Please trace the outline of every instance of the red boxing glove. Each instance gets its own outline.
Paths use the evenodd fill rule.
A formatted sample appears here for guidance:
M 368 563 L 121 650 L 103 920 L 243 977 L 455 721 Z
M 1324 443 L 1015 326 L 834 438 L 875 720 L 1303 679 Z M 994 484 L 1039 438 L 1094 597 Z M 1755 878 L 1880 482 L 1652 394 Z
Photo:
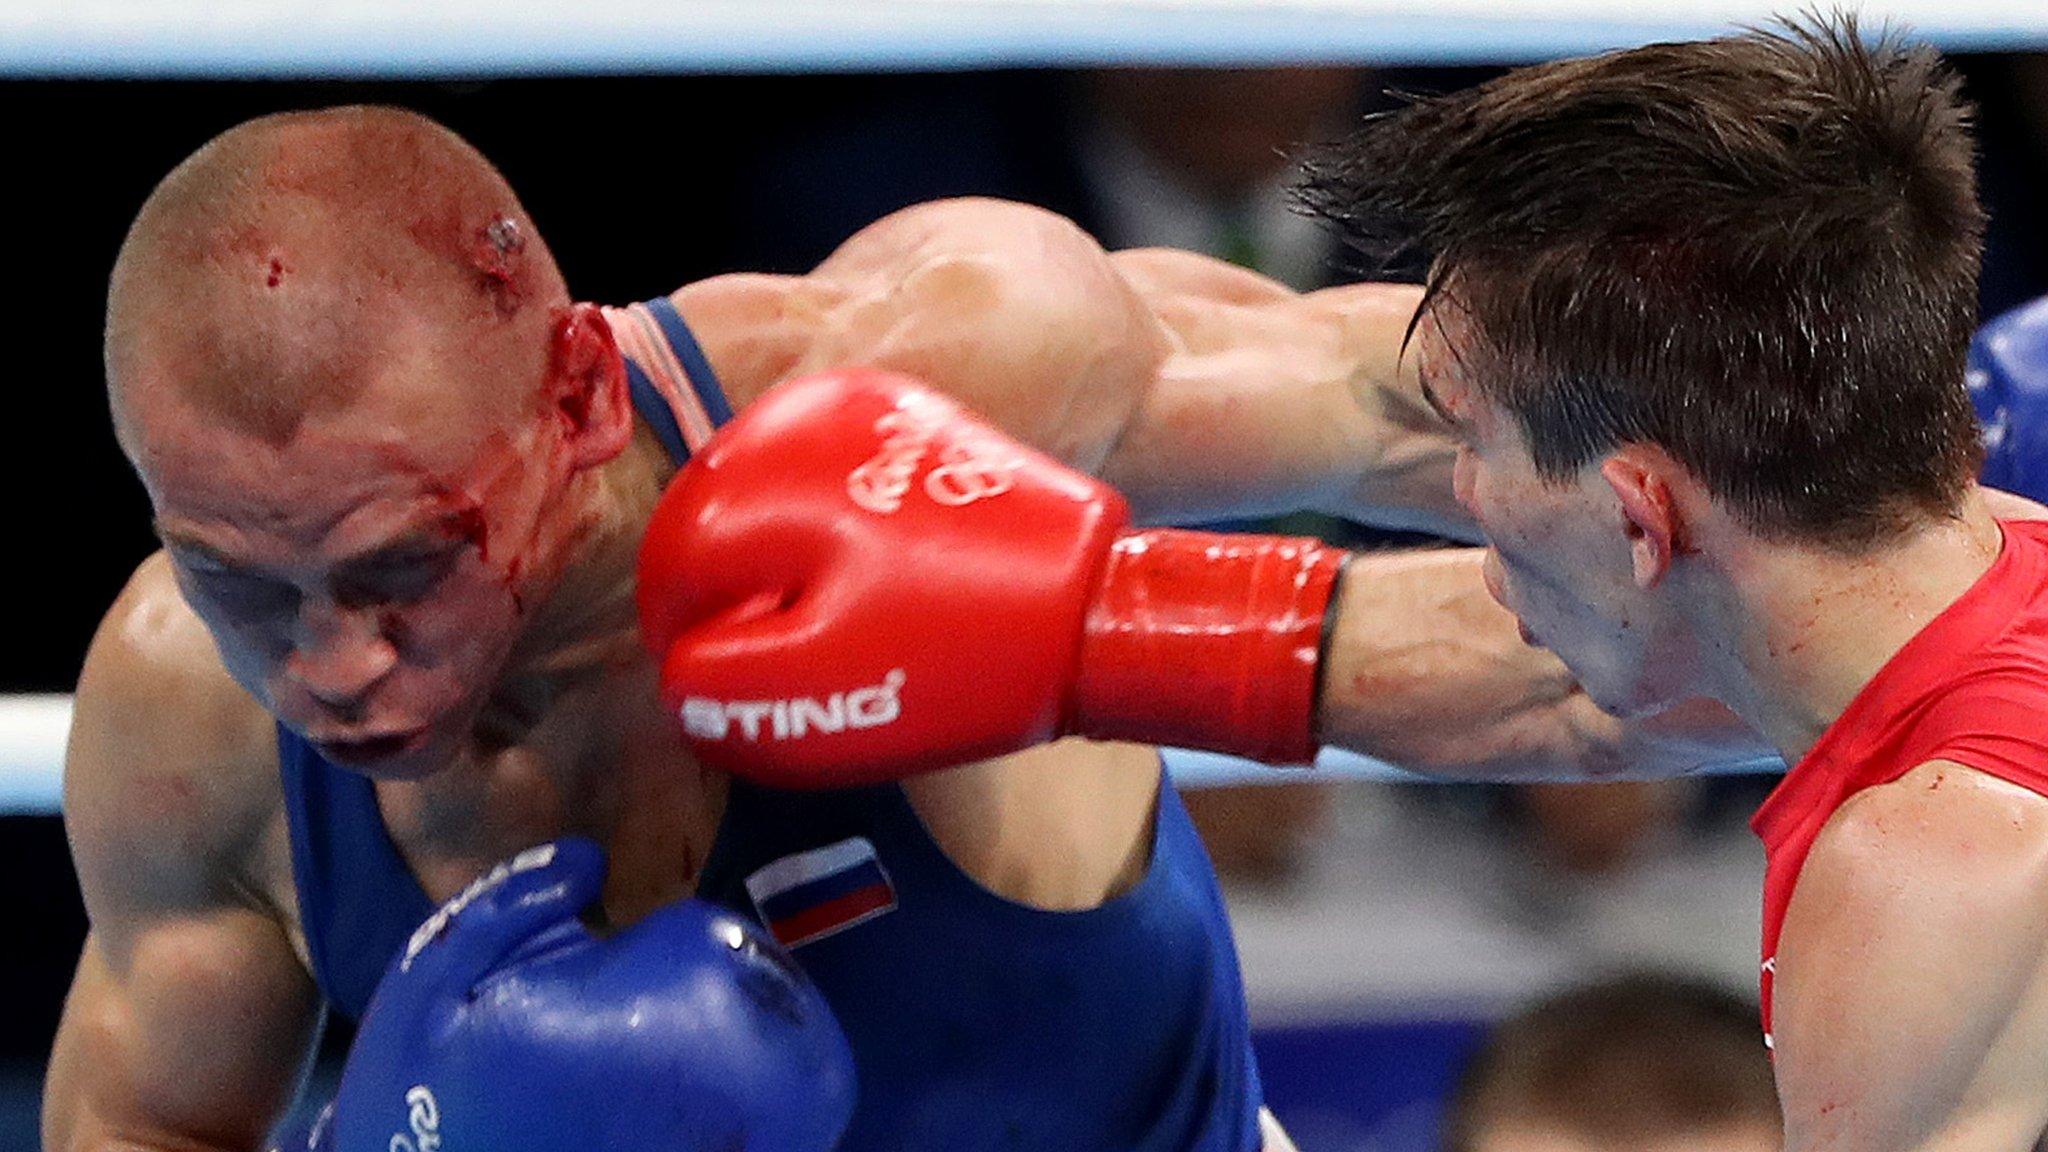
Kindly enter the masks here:
M 792 381 L 773 390 L 718 433 L 675 479 L 656 508 L 640 555 L 638 601 L 644 639 L 660 665 L 663 698 L 705 764 L 764 783 L 788 786 L 864 785 L 1019 750 L 1066 734 L 1202 748 L 1280 763 L 1314 758 L 1313 719 L 1323 622 L 1345 554 L 1312 540 L 1160 530 L 1130 533 L 1126 502 L 1111 488 L 1026 447 L 915 380 L 875 370 L 848 370 Z

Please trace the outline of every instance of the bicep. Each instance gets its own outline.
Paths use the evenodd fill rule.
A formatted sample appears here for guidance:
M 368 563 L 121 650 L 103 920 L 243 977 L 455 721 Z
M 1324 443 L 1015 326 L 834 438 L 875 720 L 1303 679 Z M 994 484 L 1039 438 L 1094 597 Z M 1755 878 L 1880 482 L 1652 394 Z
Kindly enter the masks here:
M 130 938 L 110 949 L 108 935 L 96 929 L 88 938 L 63 1015 L 45 1087 L 44 1144 L 53 1149 L 156 1147 L 240 1149 L 254 1147 L 290 1102 L 317 1031 L 320 1001 L 277 923 L 258 913 L 231 908 L 157 919 L 121 934 Z
M 2037 1054 L 2048 1040 L 2039 1011 L 2024 1008 L 2041 978 L 2048 905 L 2040 896 L 2048 867 L 2048 801 L 1960 766 L 1930 763 L 1894 783 L 1860 793 L 1828 822 L 1802 870 L 1776 952 L 1773 1033 L 1789 1150 L 2012 1147 L 2039 1134 L 2042 1084 Z M 2016 1124 L 2003 1140 L 1981 1143 L 1966 1134 Z
M 904 792 L 936 844 L 959 869 L 994 894 L 1011 902 L 1044 910 L 1074 911 L 1095 908 L 1137 883 L 1149 865 L 1161 769 L 1157 750 L 1138 746 L 1069 739 L 984 762 L 904 780 Z
M 159 561 L 141 568 L 94 638 L 76 694 L 64 776 L 66 828 L 91 928 L 65 1009 L 46 1087 L 45 1136 L 51 1148 L 251 1147 L 289 1099 L 318 1022 L 318 996 L 266 892 L 276 871 L 262 849 L 282 815 L 269 717 L 228 679 L 198 622 L 184 608 Z

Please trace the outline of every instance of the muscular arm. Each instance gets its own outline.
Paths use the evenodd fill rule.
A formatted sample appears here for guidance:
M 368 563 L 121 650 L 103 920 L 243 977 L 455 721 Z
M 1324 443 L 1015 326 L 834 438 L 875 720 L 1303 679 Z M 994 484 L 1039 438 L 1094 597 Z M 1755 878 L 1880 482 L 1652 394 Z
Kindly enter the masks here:
M 794 375 L 850 363 L 896 368 L 951 392 L 1019 437 L 1117 483 L 1141 517 L 1162 522 L 1313 507 L 1389 524 L 1452 526 L 1463 520 L 1451 493 L 1453 447 L 1399 353 L 1418 290 L 1373 284 L 1302 295 L 1260 276 L 1202 256 L 1153 249 L 1109 255 L 1067 220 L 1022 205 L 964 199 L 919 206 L 872 224 L 807 277 L 720 276 L 675 294 L 737 404 Z M 1349 578 L 1322 709 L 1325 740 L 1428 771 L 1466 775 L 1567 778 L 1620 773 L 1667 775 L 1699 766 L 1742 729 L 1715 708 L 1660 721 L 1672 733 L 1618 725 L 1578 693 L 1556 659 L 1521 644 L 1511 618 L 1484 595 L 1475 554 L 1358 558 Z M 982 833 L 1018 822 L 1072 827 L 1071 811 L 1097 803 L 1092 819 L 1149 805 L 1150 790 L 1128 764 L 1054 750 L 1009 760 L 1028 767 L 943 774 L 915 785 L 917 792 L 952 791 L 934 828 L 969 827 L 961 842 L 1021 844 Z M 1148 821 L 1120 818 L 1065 853 L 1091 877 L 1124 875 Z M 1046 787 L 1042 761 L 1071 765 L 1100 760 L 1106 767 L 1076 769 L 1095 784 Z M 970 871 L 1010 895 L 993 873 L 1030 874 L 1034 868 L 1013 859 Z
M 260 710 L 226 678 L 200 625 L 182 605 L 159 558 L 144 565 L 102 625 L 80 680 L 65 770 L 65 816 L 92 927 L 59 1026 L 45 1090 L 42 1146 L 51 1150 L 254 1149 L 291 1098 L 318 1027 L 317 994 L 256 874 L 276 809 L 275 756 L 265 760 L 272 729 Z
M 1148 249 L 1114 253 L 1109 260 L 1135 289 L 1167 336 L 1167 353 L 1102 475 L 1130 497 L 1141 518 L 1160 524 L 1311 509 L 1382 527 L 1422 529 L 1469 539 L 1473 527 L 1451 494 L 1455 446 L 1422 398 L 1412 363 L 1401 356 L 1407 327 L 1421 299 L 1419 287 L 1363 283 L 1300 295 L 1263 276 L 1193 253 Z
M 1855 797 L 1828 821 L 1804 867 L 1783 928 L 1775 971 L 1775 1050 L 1789 1152 L 2031 1152 L 2048 1119 L 2048 911 L 2048 799 L 1958 765 L 1936 762 Z
M 687 286 L 674 296 L 737 405 L 783 380 L 836 366 L 866 365 L 906 372 L 955 395 L 1018 437 L 1119 485 L 1142 518 L 1160 522 L 1318 507 L 1399 524 L 1436 524 L 1456 517 L 1450 482 L 1451 448 L 1398 364 L 1401 338 L 1416 301 L 1414 289 L 1371 286 L 1303 297 L 1262 277 L 1192 254 L 1146 251 L 1110 255 L 1071 222 L 1035 208 L 981 199 L 919 205 L 864 228 L 807 277 L 729 276 Z M 1158 767 L 1148 752 L 1068 742 L 907 782 L 907 792 L 939 842 L 967 873 L 1000 894 L 1044 908 L 1088 908 L 1136 881 L 1147 863 Z
M 1522 642 L 1514 617 L 1488 596 L 1481 575 L 1482 552 L 1475 548 L 1355 555 L 1347 567 L 1335 606 L 1318 710 L 1321 742 L 1371 755 L 1417 772 L 1454 778 L 1499 780 L 1652 778 L 1682 775 L 1712 763 L 1772 756 L 1773 750 L 1724 708 L 1703 700 L 1681 704 L 1655 717 L 1624 722 L 1597 709 L 1555 655 Z
M 1304 295 L 1224 262 L 1186 252 L 1142 250 L 1110 254 L 1069 221 L 1038 209 L 996 200 L 953 200 L 916 206 L 865 228 L 811 274 L 801 277 L 727 276 L 687 286 L 674 295 L 737 403 L 795 375 L 850 364 L 905 371 L 957 396 L 1016 436 L 1117 485 L 1143 520 L 1162 524 L 1314 508 L 1385 525 L 1468 530 L 1450 492 L 1453 446 L 1422 400 L 1400 346 L 1420 292 L 1401 285 L 1360 285 Z

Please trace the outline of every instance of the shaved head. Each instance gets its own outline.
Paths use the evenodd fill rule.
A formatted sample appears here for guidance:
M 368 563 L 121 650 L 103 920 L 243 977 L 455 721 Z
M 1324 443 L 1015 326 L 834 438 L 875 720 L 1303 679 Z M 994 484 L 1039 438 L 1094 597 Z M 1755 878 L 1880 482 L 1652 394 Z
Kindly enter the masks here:
M 176 168 L 152 193 L 126 237 L 110 285 L 105 354 L 115 430 L 149 493 L 157 530 L 184 599 L 206 624 L 229 674 L 286 725 L 363 771 L 401 777 L 439 770 L 469 741 L 525 636 L 541 651 L 591 619 L 582 596 L 630 605 L 631 545 L 596 552 L 591 535 L 615 513 L 605 471 L 634 441 L 625 370 L 600 309 L 571 302 L 552 259 L 505 180 L 468 144 L 428 119 L 388 108 L 345 108 L 252 120 L 214 139 Z M 588 547 L 591 591 L 554 599 Z
M 125 239 L 110 284 L 105 344 L 108 385 L 118 435 L 140 465 L 141 438 L 156 414 L 172 406 L 278 446 L 290 440 L 308 418 L 344 410 L 367 387 L 401 368 L 411 389 L 462 391 L 462 401 L 501 419 L 531 406 L 549 360 L 551 322 L 569 302 L 559 271 L 509 185 L 481 154 L 450 131 L 419 115 L 388 108 L 352 107 L 266 117 L 241 124 L 209 142 L 171 172 L 149 197 Z

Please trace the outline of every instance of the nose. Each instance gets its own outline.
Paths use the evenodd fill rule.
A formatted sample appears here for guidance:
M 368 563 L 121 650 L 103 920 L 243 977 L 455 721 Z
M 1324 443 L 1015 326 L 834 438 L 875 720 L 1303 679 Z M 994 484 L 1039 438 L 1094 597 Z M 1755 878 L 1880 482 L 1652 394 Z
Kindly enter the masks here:
M 374 610 L 342 606 L 329 597 L 307 597 L 303 602 L 296 622 L 294 644 L 285 669 L 288 676 L 314 698 L 332 708 L 347 710 L 358 704 L 397 664 L 397 651 L 384 634 Z

